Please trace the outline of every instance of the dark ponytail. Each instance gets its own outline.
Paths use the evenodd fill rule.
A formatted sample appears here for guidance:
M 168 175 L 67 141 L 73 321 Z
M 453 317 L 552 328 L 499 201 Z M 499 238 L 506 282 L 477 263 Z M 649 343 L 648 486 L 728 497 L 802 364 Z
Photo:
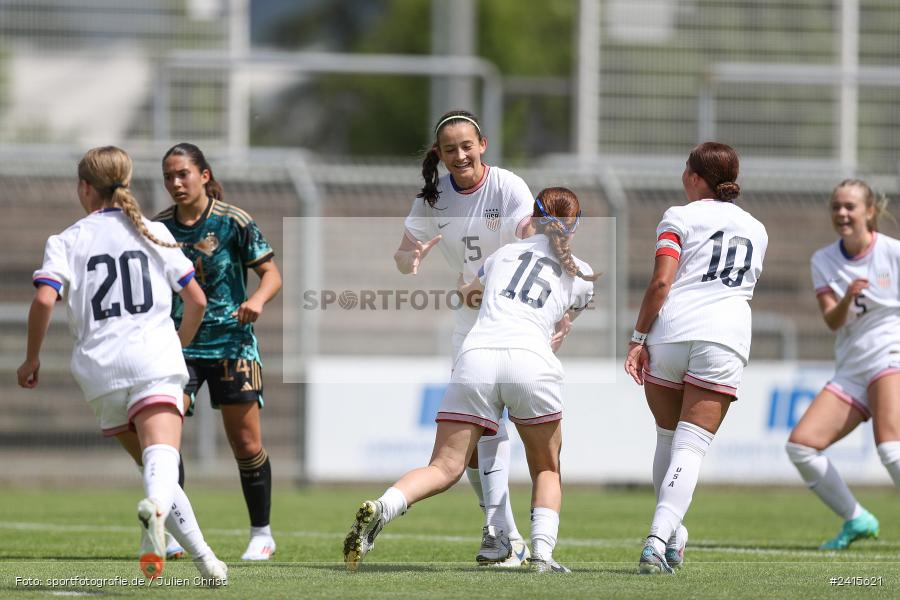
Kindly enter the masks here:
M 211 167 L 207 161 L 203 153 L 196 145 L 186 142 L 182 142 L 174 146 L 167 151 L 162 159 L 163 163 L 171 156 L 185 156 L 197 167 L 201 174 L 205 169 L 209 174 L 209 179 L 205 186 L 206 195 L 210 198 L 218 200 L 222 200 L 224 195 L 222 186 L 215 178 Z
M 736 182 L 739 172 L 739 157 L 733 148 L 725 144 L 714 142 L 706 142 L 695 147 L 689 155 L 688 162 L 690 170 L 701 177 L 714 195 L 716 200 L 731 202 L 740 195 L 740 187 Z
M 437 167 L 440 161 L 437 150 L 433 145 L 426 154 L 423 160 L 422 167 L 422 174 L 425 184 L 417 196 L 418 198 L 422 198 L 429 206 L 433 208 L 437 202 L 440 193 L 438 189 L 438 185 L 439 175 Z

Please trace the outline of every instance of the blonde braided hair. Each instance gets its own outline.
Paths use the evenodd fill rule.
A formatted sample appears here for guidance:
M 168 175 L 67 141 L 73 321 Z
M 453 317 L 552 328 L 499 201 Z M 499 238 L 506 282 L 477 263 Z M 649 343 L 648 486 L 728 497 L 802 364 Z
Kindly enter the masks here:
M 182 244 L 161 241 L 150 232 L 143 218 L 139 205 L 128 187 L 132 178 L 133 164 L 129 155 L 123 150 L 114 146 L 105 146 L 91 149 L 83 157 L 78 165 L 78 176 L 80 180 L 86 181 L 112 206 L 120 208 L 140 234 L 156 245 L 171 248 L 182 248 Z

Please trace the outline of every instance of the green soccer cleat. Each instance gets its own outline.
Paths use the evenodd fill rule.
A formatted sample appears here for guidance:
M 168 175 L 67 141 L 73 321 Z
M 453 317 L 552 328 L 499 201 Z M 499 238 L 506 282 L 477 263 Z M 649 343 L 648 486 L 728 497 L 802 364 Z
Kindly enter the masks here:
M 357 512 L 352 526 L 344 541 L 343 554 L 346 567 L 348 571 L 355 572 L 368 552 L 374 548 L 374 540 L 385 525 L 385 521 L 383 517 L 383 505 L 381 501 L 363 501 Z
M 851 543 L 859 539 L 870 538 L 877 538 L 879 534 L 879 523 L 875 516 L 869 512 L 864 510 L 862 514 L 855 518 L 845 521 L 839 533 L 832 539 L 827 541 L 819 547 L 822 550 L 844 550 L 848 548 Z

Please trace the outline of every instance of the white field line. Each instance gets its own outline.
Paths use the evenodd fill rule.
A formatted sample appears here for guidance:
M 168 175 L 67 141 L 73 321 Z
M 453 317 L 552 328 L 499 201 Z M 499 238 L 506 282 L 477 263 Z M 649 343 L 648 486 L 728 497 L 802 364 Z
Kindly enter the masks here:
M 726 546 L 710 540 L 698 540 L 688 545 L 690 554 L 726 554 L 766 556 L 786 556 L 822 559 L 854 556 L 848 553 L 828 552 L 814 550 L 767 548 L 766 542 L 746 540 L 747 546 Z M 81 525 L 0 521 L 0 530 L 38 531 L 84 533 L 134 533 L 138 527 L 99 525 Z M 603 548 L 616 549 L 639 549 L 643 538 L 613 539 L 583 538 L 563 538 L 557 546 L 564 547 Z M 476 536 L 465 536 L 383 533 L 378 538 L 386 540 L 415 541 L 470 544 L 477 543 Z M 899 561 L 898 551 L 900 544 L 881 541 L 866 540 L 864 545 L 893 553 L 859 555 L 860 562 Z M 342 540 L 345 534 L 337 532 L 292 531 L 277 530 L 277 536 L 332 540 Z M 247 536 L 247 529 L 204 528 L 205 533 L 217 535 Z M 781 545 L 802 546 L 807 542 L 780 540 Z M 760 546 L 753 547 L 754 542 Z

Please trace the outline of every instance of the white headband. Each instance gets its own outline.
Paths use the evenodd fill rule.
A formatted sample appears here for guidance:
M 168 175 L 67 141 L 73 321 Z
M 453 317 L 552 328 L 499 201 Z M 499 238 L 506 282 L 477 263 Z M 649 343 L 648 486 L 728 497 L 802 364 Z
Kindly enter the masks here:
M 457 119 L 461 119 L 470 122 L 475 127 L 479 134 L 481 133 L 480 127 L 477 122 L 473 119 L 469 117 L 462 115 L 453 115 L 446 118 L 439 122 L 435 129 L 435 136 L 443 125 L 449 121 Z

